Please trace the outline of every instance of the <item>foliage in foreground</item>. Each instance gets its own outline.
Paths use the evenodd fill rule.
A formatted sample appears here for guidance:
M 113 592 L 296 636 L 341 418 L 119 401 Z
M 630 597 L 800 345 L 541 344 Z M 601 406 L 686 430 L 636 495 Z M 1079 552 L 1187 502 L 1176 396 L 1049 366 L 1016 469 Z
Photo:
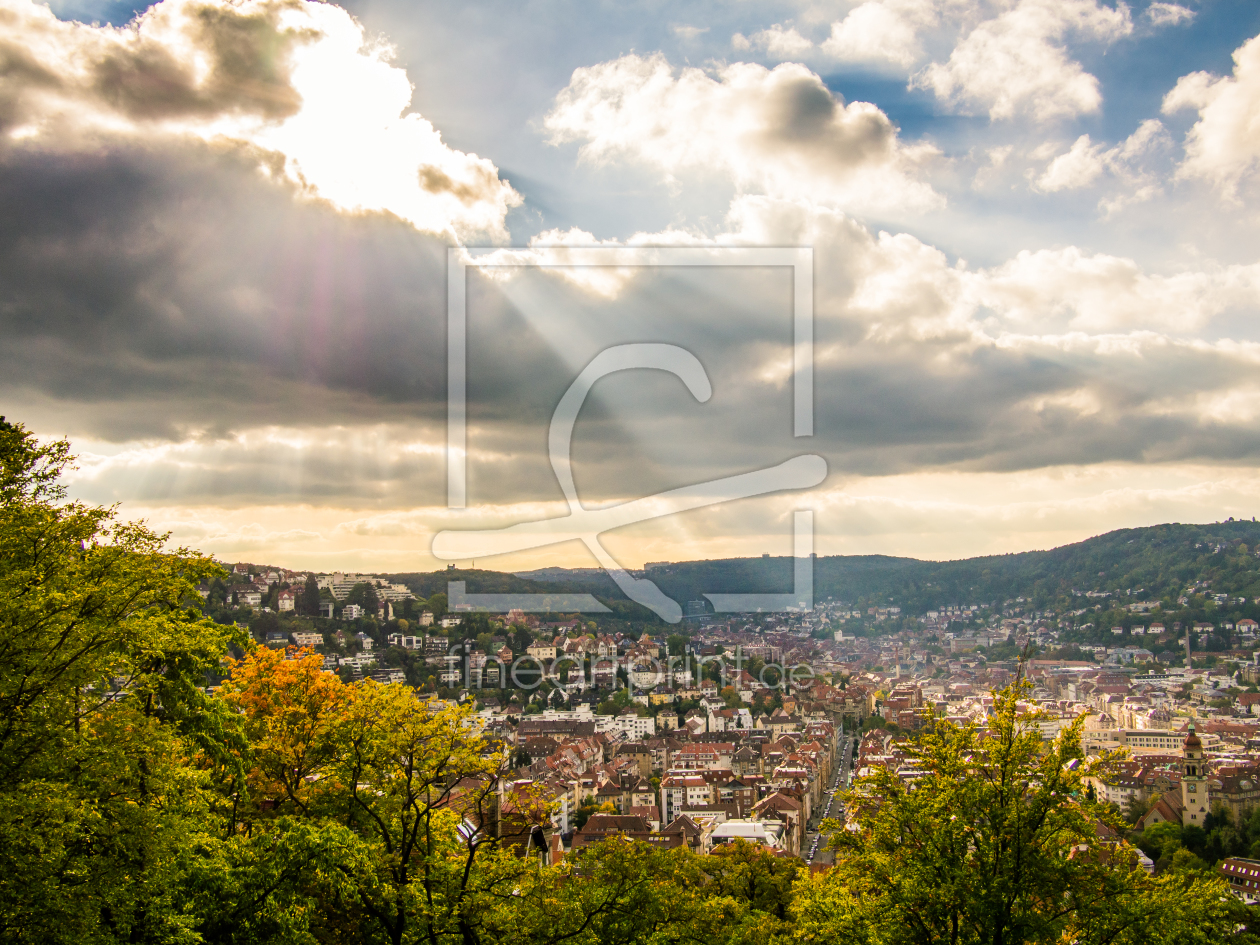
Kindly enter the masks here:
M 860 830 L 835 829 L 836 866 L 822 880 L 805 884 L 797 893 L 798 934 L 802 941 L 850 940 L 884 943 L 1187 943 L 1250 939 L 1236 928 L 1248 922 L 1248 913 L 1214 876 L 1194 870 L 1170 870 L 1152 878 L 1139 866 L 1135 850 L 1122 840 L 1124 826 L 1110 806 L 1090 800 L 1082 779 L 1094 769 L 1080 758 L 1080 719 L 1045 748 L 1035 716 L 1020 705 L 1026 683 L 998 693 L 987 729 L 941 721 L 908 746 L 909 763 L 920 775 L 908 786 L 882 767 L 857 787 L 851 802 Z
M 586 848 L 555 867 L 528 853 L 528 826 L 547 817 L 538 797 L 501 788 L 502 748 L 476 737 L 464 710 L 430 711 L 408 687 L 343 683 L 313 657 L 286 661 L 264 648 L 246 653 L 219 694 L 207 695 L 203 682 L 241 641 L 199 615 L 194 588 L 217 572 L 211 561 L 185 551 L 164 551 L 164 539 L 105 510 L 66 501 L 57 481 L 70 460 L 65 443 L 40 446 L 23 429 L 0 422 L 0 938 L 21 943 L 492 943 L 936 943 L 1251 941 L 1249 915 L 1215 878 L 1173 868 L 1154 880 L 1137 869 L 1125 844 L 1099 831 L 1108 814 L 1080 799 L 1076 733 L 1069 731 L 1048 754 L 1017 716 L 1015 690 L 1001 695 L 991 737 L 942 724 L 914 748 L 923 776 L 912 789 L 880 773 L 856 795 L 859 830 L 836 830 L 837 868 L 813 877 L 796 862 L 741 843 L 704 857 L 615 839 Z

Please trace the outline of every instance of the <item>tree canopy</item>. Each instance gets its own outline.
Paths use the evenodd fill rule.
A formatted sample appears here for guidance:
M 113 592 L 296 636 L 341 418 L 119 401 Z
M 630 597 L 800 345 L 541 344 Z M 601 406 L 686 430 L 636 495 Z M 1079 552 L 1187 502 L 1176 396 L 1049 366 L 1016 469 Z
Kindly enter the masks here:
M 1218 878 L 1195 871 L 1172 870 L 1150 877 L 1140 865 L 1134 848 L 1123 840 L 1124 824 L 1113 808 L 1090 797 L 1083 779 L 1113 761 L 1106 757 L 1086 763 L 1080 752 L 1080 718 L 1046 747 L 1035 714 L 1021 700 L 1030 687 L 1018 683 L 996 695 L 994 710 L 985 727 L 939 720 L 917 739 L 902 745 L 916 776 L 907 783 L 883 767 L 861 782 L 851 798 L 855 829 L 830 824 L 837 863 L 822 881 L 811 883 L 795 903 L 803 940 L 884 943 L 1158 943 L 1223 941 L 1248 920 L 1248 911 L 1227 892 Z

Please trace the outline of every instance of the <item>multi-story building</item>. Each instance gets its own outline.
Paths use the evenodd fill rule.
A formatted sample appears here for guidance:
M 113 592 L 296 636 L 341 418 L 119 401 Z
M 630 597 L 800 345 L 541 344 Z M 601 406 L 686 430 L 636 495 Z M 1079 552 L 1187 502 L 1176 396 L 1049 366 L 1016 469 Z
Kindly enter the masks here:
M 695 807 L 708 806 L 714 802 L 714 787 L 707 779 L 700 775 L 683 775 L 668 775 L 661 780 L 660 795 L 660 809 L 663 822 L 669 823 L 687 807 Z

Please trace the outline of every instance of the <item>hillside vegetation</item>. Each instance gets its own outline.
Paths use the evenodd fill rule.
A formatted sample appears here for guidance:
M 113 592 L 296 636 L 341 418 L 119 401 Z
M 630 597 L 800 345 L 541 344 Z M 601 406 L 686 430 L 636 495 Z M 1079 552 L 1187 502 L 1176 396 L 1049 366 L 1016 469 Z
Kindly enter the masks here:
M 1208 591 L 1250 598 L 1260 596 L 1260 559 L 1254 555 L 1260 540 L 1260 522 L 1229 521 L 1215 524 L 1173 524 L 1118 530 L 1051 550 L 987 556 L 949 561 L 931 561 L 878 555 L 818 557 L 815 564 L 815 600 L 830 598 L 852 602 L 897 602 L 906 612 L 916 613 L 953 603 L 992 603 L 1024 597 L 1035 607 L 1071 601 L 1074 592 L 1109 591 L 1139 599 L 1175 598 L 1200 581 Z M 785 556 L 681 562 L 652 570 L 649 575 L 668 595 L 679 601 L 702 599 L 703 593 L 784 592 L 792 588 L 793 560 Z M 549 568 L 547 585 L 616 596 L 615 586 L 604 576 Z M 517 578 L 521 585 L 542 583 Z M 493 572 L 467 572 L 487 576 Z

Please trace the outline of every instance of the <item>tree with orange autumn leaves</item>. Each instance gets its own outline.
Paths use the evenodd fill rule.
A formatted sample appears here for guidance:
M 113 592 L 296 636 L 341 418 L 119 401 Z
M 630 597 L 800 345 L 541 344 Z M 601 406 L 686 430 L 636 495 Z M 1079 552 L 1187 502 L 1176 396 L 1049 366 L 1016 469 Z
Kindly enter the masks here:
M 467 711 L 453 706 L 433 710 L 408 687 L 364 682 L 350 685 L 322 670 L 322 659 L 313 653 L 294 660 L 260 647 L 232 665 L 232 678 L 222 687 L 221 697 L 240 716 L 248 749 L 240 758 L 239 783 L 229 783 L 222 808 L 232 832 L 250 836 L 260 832 L 285 832 L 297 824 L 319 824 L 335 846 L 356 848 L 319 897 L 319 908 L 336 926 L 395 943 L 414 940 L 477 940 L 476 930 L 494 921 L 496 900 L 510 900 L 535 861 L 507 853 L 496 818 L 500 807 L 528 808 L 530 797 L 502 797 L 503 748 L 478 737 Z M 547 808 L 534 806 L 533 821 L 547 820 Z

